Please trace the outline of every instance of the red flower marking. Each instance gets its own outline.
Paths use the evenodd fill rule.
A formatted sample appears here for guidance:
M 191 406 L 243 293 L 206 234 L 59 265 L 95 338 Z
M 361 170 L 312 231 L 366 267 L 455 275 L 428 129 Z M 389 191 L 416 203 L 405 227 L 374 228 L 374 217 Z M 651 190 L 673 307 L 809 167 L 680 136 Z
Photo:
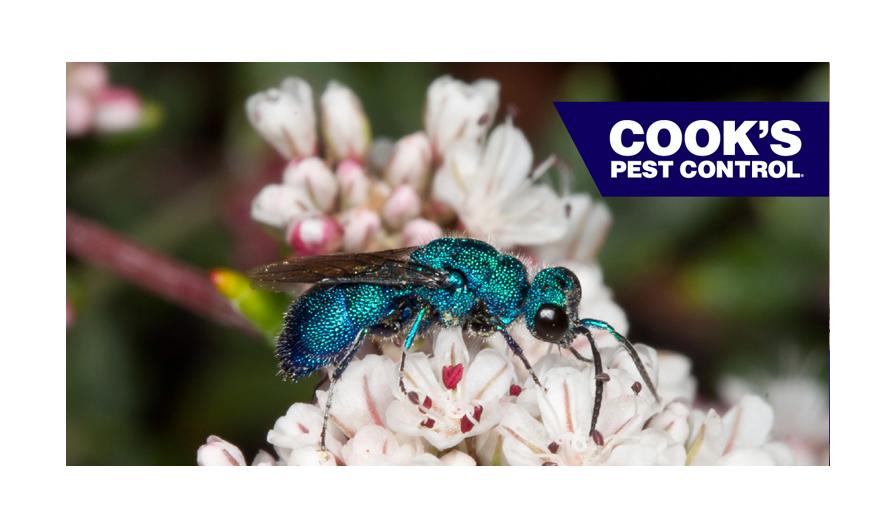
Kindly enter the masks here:
M 516 384 L 512 384 L 509 389 L 509 394 L 512 396 L 518 396 L 521 394 L 522 388 L 521 386 Z
M 604 439 L 602 435 L 599 431 L 595 429 L 592 433 L 592 437 L 594 441 L 597 445 L 602 446 L 604 445 Z
M 462 378 L 464 369 L 463 364 L 454 364 L 456 365 L 444 366 L 442 370 L 442 380 L 445 387 L 450 390 L 454 390 L 461 380 Z
M 432 429 L 434 426 L 435 422 L 433 418 L 428 418 L 420 423 L 421 426 Z
M 473 416 L 472 414 L 473 419 L 477 422 L 480 422 L 482 413 L 484 408 L 480 405 L 478 405 L 474 407 Z
M 422 404 L 422 406 L 426 409 L 431 409 L 433 403 L 431 398 L 428 396 L 426 396 Z
M 467 433 L 473 428 L 473 424 L 469 417 L 464 415 L 460 422 L 460 429 L 462 433 Z
M 548 445 L 548 449 L 550 452 L 555 454 L 558 450 L 559 446 L 556 442 L 552 442 Z

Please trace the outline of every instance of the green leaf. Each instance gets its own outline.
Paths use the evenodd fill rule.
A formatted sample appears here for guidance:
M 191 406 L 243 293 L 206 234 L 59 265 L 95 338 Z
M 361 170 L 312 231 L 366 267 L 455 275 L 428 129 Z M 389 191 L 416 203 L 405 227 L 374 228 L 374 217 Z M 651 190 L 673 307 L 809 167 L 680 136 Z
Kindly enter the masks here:
M 292 299 L 284 294 L 256 290 L 251 287 L 250 279 L 235 270 L 220 268 L 211 271 L 210 279 L 220 293 L 230 300 L 233 307 L 273 342 L 279 333 L 281 328 L 283 315 Z

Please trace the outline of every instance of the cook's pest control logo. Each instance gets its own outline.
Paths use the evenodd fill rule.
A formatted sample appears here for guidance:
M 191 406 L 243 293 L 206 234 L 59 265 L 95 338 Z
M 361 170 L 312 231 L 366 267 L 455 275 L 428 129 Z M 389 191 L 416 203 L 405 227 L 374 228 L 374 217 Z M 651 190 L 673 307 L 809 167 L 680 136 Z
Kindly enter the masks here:
M 605 196 L 827 196 L 829 192 L 829 103 L 812 102 L 804 103 L 632 103 L 556 102 L 556 107 L 601 194 Z

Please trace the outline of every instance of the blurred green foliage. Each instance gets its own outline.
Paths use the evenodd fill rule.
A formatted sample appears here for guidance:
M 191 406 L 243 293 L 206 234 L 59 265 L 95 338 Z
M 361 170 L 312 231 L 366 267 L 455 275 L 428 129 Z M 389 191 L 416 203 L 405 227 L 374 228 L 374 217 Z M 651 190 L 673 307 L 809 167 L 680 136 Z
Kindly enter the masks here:
M 244 98 L 291 75 L 303 76 L 319 94 L 331 78 L 347 84 L 361 96 L 376 136 L 398 137 L 420 129 L 425 91 L 431 79 L 445 72 L 469 80 L 487 75 L 502 82 L 502 108 L 512 107 L 517 124 L 527 133 L 539 158 L 554 152 L 575 172 L 574 191 L 597 193 L 552 105 L 552 100 L 828 100 L 828 65 L 763 64 L 261 64 L 112 64 L 112 81 L 135 89 L 153 105 L 153 119 L 139 130 L 119 137 L 68 140 L 66 182 L 68 207 L 160 252 L 204 269 L 227 267 L 240 269 L 276 257 L 277 245 L 248 220 L 247 200 L 270 173 L 271 152 L 245 121 Z M 793 348 L 822 366 L 817 373 L 825 378 L 828 350 L 829 200 L 814 198 L 608 198 L 615 224 L 599 257 L 608 281 L 631 320 L 632 338 L 691 355 L 703 394 L 710 397 L 720 372 L 776 371 L 782 352 Z M 295 386 L 278 380 L 269 342 L 204 320 L 99 270 L 68 259 L 68 297 L 77 313 L 67 339 L 67 459 L 69 464 L 193 464 L 196 449 L 211 432 L 241 445 L 249 458 L 265 444 L 266 431 L 292 402 L 309 399 L 316 378 Z M 261 325 L 272 326 L 270 313 L 260 313 Z

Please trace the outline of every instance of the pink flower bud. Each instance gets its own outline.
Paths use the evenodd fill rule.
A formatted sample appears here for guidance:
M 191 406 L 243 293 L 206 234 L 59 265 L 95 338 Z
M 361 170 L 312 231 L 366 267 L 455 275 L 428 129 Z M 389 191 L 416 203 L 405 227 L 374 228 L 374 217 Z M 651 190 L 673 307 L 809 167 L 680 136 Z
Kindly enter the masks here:
M 199 447 L 197 454 L 197 461 L 199 465 L 206 466 L 246 466 L 244 457 L 241 451 L 234 445 L 216 436 L 208 436 L 207 443 Z
M 66 98 L 66 124 L 67 134 L 71 136 L 80 136 L 85 134 L 89 131 L 93 124 L 94 116 L 94 110 L 93 106 L 87 97 L 80 92 L 76 91 L 68 91 Z
M 351 160 L 346 160 L 339 163 L 336 173 L 340 196 L 340 206 L 344 209 L 349 209 L 363 206 L 369 201 L 371 188 L 371 180 L 365 173 L 363 167 L 355 161 Z
M 498 106 L 499 84 L 492 80 L 484 79 L 468 84 L 444 75 L 432 82 L 428 89 L 424 116 L 425 130 L 433 145 L 435 157 L 442 158 L 454 144 L 470 141 L 477 142 L 482 140 L 493 122 Z
M 335 81 L 330 81 L 321 98 L 322 127 L 327 147 L 327 157 L 338 160 L 349 159 L 361 161 L 365 158 L 370 142 L 370 133 L 369 124 L 360 101 L 354 93 L 348 88 Z
M 292 160 L 287 166 L 283 175 L 285 185 L 300 189 L 307 197 L 314 208 L 322 212 L 329 212 L 334 208 L 338 192 L 338 186 L 335 176 L 326 164 L 320 159 L 315 156 L 301 160 Z
M 423 245 L 443 235 L 443 230 L 439 225 L 431 221 L 420 218 L 411 220 L 407 223 L 402 231 L 402 240 L 405 246 L 414 246 Z
M 70 91 L 76 91 L 88 97 L 98 94 L 101 90 L 107 86 L 108 78 L 108 71 L 105 65 L 100 63 L 69 63 L 67 66 L 67 89 Z
M 358 208 L 350 211 L 344 216 L 342 224 L 344 229 L 343 248 L 346 252 L 364 252 L 370 249 L 379 236 L 382 227 L 380 218 L 378 214 L 371 210 L 363 208 Z
M 392 228 L 396 229 L 400 228 L 410 220 L 420 215 L 422 204 L 418 194 L 408 185 L 401 185 L 395 189 L 387 200 L 383 207 L 383 217 L 387 225 Z
M 134 129 L 139 125 L 143 115 L 143 106 L 138 96 L 132 91 L 126 88 L 116 87 L 107 87 L 97 94 L 95 100 L 95 118 L 94 123 L 97 131 L 103 133 L 115 133 L 128 131 Z
M 251 208 L 251 217 L 256 221 L 280 229 L 284 229 L 297 217 L 306 215 L 312 208 L 309 197 L 301 190 L 291 186 L 272 184 L 265 187 L 254 197 Z
M 287 240 L 297 255 L 304 256 L 327 254 L 335 251 L 342 244 L 343 229 L 334 219 L 328 216 L 318 216 L 295 220 L 289 227 L 287 233 Z
M 394 187 L 404 184 L 409 185 L 420 194 L 426 189 L 431 168 L 432 156 L 432 151 L 428 137 L 422 132 L 417 132 L 401 139 L 395 144 L 391 158 L 385 170 L 385 178 Z
M 299 78 L 291 77 L 284 80 L 278 88 L 271 88 L 263 92 L 257 93 L 248 98 L 246 102 L 246 109 L 249 120 L 254 128 L 286 159 L 300 159 L 317 154 L 316 120 L 312 91 L 308 83 Z

